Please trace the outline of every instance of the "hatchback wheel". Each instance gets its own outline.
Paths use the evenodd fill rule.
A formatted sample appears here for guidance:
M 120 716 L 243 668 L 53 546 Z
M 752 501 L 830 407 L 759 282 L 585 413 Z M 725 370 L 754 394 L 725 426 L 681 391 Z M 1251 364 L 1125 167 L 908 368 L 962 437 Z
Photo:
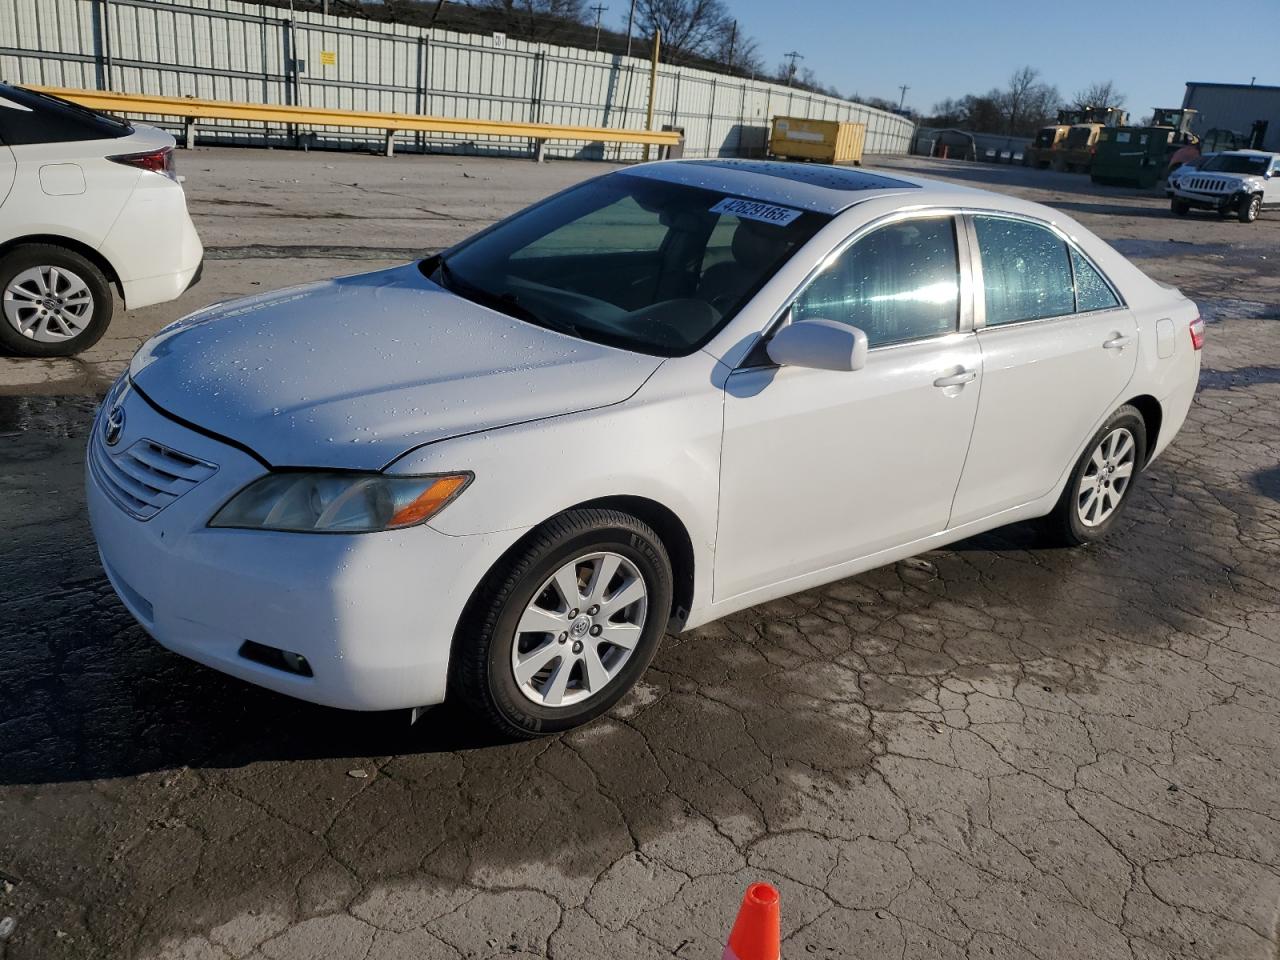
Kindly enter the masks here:
M 1100 539 L 1106 534 L 1130 496 L 1135 481 L 1145 463 L 1147 438 L 1142 414 L 1133 406 L 1125 405 L 1115 412 L 1093 437 L 1078 461 L 1055 509 L 1045 520 L 1053 540 L 1070 545 L 1080 545 Z
M 36 357 L 68 356 L 88 348 L 100 340 L 111 320 L 113 303 L 108 282 L 96 265 L 72 250 L 45 244 L 33 244 L 17 248 L 0 258 L 0 304 L 4 316 L 0 324 L 0 346 L 20 355 Z
M 657 533 L 635 518 L 614 510 L 573 510 L 541 526 L 515 554 L 495 569 L 474 593 L 454 641 L 450 680 L 454 692 L 498 730 L 510 736 L 530 737 L 567 730 L 601 715 L 628 692 L 650 663 L 665 630 L 672 603 L 672 576 L 669 560 Z

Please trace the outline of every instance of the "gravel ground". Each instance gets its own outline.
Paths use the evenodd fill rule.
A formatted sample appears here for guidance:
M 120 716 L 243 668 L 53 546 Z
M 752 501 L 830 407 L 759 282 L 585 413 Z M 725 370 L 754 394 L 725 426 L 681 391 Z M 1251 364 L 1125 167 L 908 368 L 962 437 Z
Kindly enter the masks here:
M 106 586 L 82 511 L 82 449 L 96 394 L 148 332 L 207 301 L 307 278 L 374 267 L 451 241 L 523 203 L 605 168 L 600 165 L 204 150 L 181 156 L 197 224 L 213 254 L 205 281 L 177 303 L 120 316 L 110 338 L 80 361 L 0 365 L 0 632 L 0 957 L 17 958 L 471 958 L 504 956 L 717 958 L 745 883 L 767 878 L 783 891 L 784 956 L 946 958 L 1276 958 L 1280 880 L 1280 602 L 1280 327 L 1280 216 L 1245 225 L 1204 217 L 1174 221 L 1162 198 L 1091 186 L 1082 176 L 902 159 L 884 165 L 977 182 L 1068 209 L 1156 276 L 1184 287 L 1212 319 L 1200 392 L 1183 433 L 1146 476 L 1109 541 L 1084 550 L 1039 550 L 1031 530 L 1017 526 L 669 637 L 641 687 L 610 716 L 569 736 L 518 745 L 488 742 L 465 717 L 441 707 L 409 729 L 401 716 L 348 715 L 291 701 L 206 670 L 161 650 L 133 623 Z

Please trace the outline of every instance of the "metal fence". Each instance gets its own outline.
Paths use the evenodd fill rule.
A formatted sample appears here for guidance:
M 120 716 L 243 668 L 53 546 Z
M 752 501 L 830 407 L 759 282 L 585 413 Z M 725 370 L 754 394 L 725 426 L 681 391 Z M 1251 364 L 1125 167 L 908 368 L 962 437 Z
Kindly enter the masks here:
M 648 61 L 585 50 L 298 12 L 229 0 L 0 0 L 0 78 L 15 82 L 160 95 L 469 118 L 644 129 L 650 67 Z M 903 154 L 909 150 L 914 126 L 903 117 L 850 102 L 767 83 L 663 64 L 659 69 L 654 122 L 684 128 L 686 157 L 759 156 L 765 152 L 770 117 L 779 115 L 861 122 L 867 124 L 866 153 Z M 524 153 L 528 141 L 443 134 L 402 134 L 396 147 L 444 152 Z M 200 127 L 202 136 L 244 143 L 297 143 L 297 131 L 229 122 Z M 548 155 L 635 160 L 643 154 L 640 145 L 556 144 L 547 145 Z M 376 136 L 367 131 L 326 128 L 313 135 L 328 145 L 373 145 Z

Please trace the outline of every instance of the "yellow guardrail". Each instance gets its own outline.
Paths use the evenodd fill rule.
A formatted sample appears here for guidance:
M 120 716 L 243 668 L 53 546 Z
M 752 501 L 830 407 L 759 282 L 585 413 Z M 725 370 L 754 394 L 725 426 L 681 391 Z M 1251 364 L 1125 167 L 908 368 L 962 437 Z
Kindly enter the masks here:
M 405 114 L 336 110 L 325 108 L 227 102 L 183 97 L 166 97 L 91 90 L 33 86 L 37 89 L 100 111 L 140 115 L 174 116 L 189 121 L 204 119 L 231 120 L 302 125 L 350 127 L 381 130 L 387 133 L 387 153 L 391 153 L 393 133 L 401 131 L 526 138 L 536 141 L 566 140 L 672 146 L 680 143 L 680 134 L 673 132 L 454 118 Z

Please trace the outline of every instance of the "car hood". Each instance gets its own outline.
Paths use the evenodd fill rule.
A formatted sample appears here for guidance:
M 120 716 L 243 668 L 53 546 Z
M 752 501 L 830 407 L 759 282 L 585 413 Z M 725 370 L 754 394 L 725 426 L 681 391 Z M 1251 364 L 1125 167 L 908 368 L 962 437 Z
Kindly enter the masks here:
M 137 353 L 130 367 L 131 380 L 156 405 L 177 418 L 248 447 L 273 466 L 379 469 L 414 447 L 460 435 L 619 403 L 632 395 L 660 363 L 661 359 L 584 341 L 530 324 L 457 297 L 426 278 L 414 263 L 401 267 L 292 288 L 206 308 L 162 330 Z

